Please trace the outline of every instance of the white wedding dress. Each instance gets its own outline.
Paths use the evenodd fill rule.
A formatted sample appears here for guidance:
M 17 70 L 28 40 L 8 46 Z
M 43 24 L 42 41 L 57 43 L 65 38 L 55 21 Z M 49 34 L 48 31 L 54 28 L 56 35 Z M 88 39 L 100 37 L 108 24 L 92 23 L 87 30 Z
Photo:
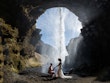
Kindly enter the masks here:
M 72 76 L 65 76 L 62 69 L 62 63 L 60 62 L 58 66 L 58 70 L 56 76 L 56 77 L 65 78 L 72 78 Z

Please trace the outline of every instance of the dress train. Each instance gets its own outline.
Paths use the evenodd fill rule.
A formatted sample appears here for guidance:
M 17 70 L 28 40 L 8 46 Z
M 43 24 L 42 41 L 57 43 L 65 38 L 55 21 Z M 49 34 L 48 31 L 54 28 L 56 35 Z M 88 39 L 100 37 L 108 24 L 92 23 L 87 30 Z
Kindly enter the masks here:
M 64 78 L 72 78 L 72 76 L 68 76 L 64 75 L 63 71 L 61 70 L 63 69 L 58 69 L 57 76 L 57 77 Z

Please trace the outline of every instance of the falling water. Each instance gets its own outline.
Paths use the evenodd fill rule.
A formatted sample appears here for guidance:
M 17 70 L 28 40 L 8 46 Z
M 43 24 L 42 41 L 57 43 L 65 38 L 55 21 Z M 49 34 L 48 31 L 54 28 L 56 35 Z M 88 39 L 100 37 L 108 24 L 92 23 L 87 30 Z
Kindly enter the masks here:
M 65 61 L 65 57 L 68 56 L 68 51 L 67 53 L 66 45 L 69 43 L 70 39 L 77 37 L 78 37 L 78 36 L 80 32 L 81 27 L 82 29 L 81 22 L 79 22 L 78 18 L 75 14 L 71 12 L 68 9 L 60 7 L 58 8 L 53 8 L 49 9 L 45 14 L 44 12 L 42 19 L 39 18 L 38 20 L 40 19 L 41 21 L 39 25 L 39 20 L 38 23 L 39 26 L 37 26 L 43 30 L 41 31 L 45 33 L 42 37 L 44 36 L 44 40 L 42 40 L 53 48 L 55 48 L 54 50 L 50 49 L 46 46 L 43 46 L 42 53 L 40 53 L 44 56 L 46 56 L 46 60 L 42 60 L 45 64 L 42 68 L 42 72 L 47 72 L 48 67 L 50 63 L 53 63 L 53 67 L 54 66 L 58 65 L 58 58 L 61 58 L 62 59 L 62 63 L 66 62 Z M 52 13 L 49 12 L 52 11 Z M 48 40 L 48 41 L 46 40 L 47 38 Z M 47 54 L 44 53 L 46 52 Z M 44 20 L 45 19 L 47 20 Z M 48 62 L 45 62 L 46 61 Z
M 58 50 L 58 57 L 62 59 L 62 62 L 66 61 L 65 60 L 65 56 L 67 56 L 68 55 L 65 44 L 65 27 L 64 22 L 66 14 L 62 12 L 64 10 L 61 8 L 59 8 L 59 14 L 60 18 L 59 16 L 59 22 L 58 33 L 59 39 L 55 41 L 58 42 L 58 45 L 56 45 Z

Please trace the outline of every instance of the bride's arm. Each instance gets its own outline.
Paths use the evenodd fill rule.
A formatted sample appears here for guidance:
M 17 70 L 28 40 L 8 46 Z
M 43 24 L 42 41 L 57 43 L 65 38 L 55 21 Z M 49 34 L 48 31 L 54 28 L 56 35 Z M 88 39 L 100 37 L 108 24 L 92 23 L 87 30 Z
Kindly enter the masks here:
M 53 70 L 60 65 L 62 64 L 60 63 L 55 67 L 54 66 Z

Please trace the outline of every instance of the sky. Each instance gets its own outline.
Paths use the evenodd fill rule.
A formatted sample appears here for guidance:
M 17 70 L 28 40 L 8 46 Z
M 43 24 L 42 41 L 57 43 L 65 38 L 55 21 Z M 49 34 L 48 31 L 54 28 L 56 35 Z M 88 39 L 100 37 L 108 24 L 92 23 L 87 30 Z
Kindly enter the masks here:
M 68 45 L 69 41 L 73 38 L 78 37 L 80 34 L 80 30 L 82 27 L 82 25 L 80 21 L 79 21 L 77 16 L 69 10 L 68 9 L 64 7 L 54 7 L 54 8 L 47 9 L 36 21 L 37 21 L 36 25 L 36 29 L 37 28 L 41 29 L 42 38 L 41 39 L 43 42 L 53 46 L 55 45 L 54 37 L 52 37 L 56 34 L 54 33 L 58 34 L 56 32 L 56 28 L 59 28 L 60 26 L 60 22 L 61 24 L 60 20 L 60 16 L 61 16 L 59 12 L 60 10 L 60 8 L 61 8 L 62 17 L 64 16 L 63 22 L 64 20 L 65 33 L 64 31 L 65 37 L 65 45 Z

